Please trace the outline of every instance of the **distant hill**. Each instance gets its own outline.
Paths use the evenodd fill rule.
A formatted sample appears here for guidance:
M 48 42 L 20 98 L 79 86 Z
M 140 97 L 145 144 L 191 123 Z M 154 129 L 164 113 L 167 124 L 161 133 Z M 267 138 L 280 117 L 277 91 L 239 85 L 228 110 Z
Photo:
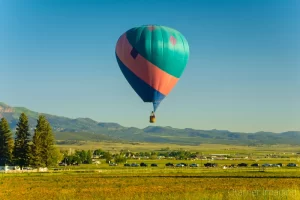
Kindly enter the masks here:
M 195 145 L 203 143 L 226 144 L 254 145 L 269 144 L 289 144 L 296 145 L 300 143 L 300 131 L 291 131 L 280 133 L 263 132 L 251 133 L 231 132 L 227 130 L 197 130 L 189 128 L 184 129 L 180 129 L 169 127 L 149 126 L 143 129 L 132 127 L 124 127 L 117 123 L 109 122 L 98 122 L 89 118 L 80 118 L 74 119 L 58 116 L 35 112 L 23 107 L 12 107 L 4 103 L 0 103 L 0 118 L 5 117 L 9 122 L 13 131 L 15 128 L 19 117 L 22 112 L 26 113 L 28 115 L 32 132 L 35 126 L 37 118 L 41 114 L 45 115 L 53 128 L 57 140 L 83 140 L 100 141 L 104 140 L 125 141 L 153 142 L 160 143 L 171 143 Z
M 121 139 L 111 137 L 106 134 L 102 134 L 101 131 L 106 133 L 107 128 L 103 127 L 102 123 L 100 123 L 88 118 L 84 118 L 72 119 L 64 117 L 58 116 L 42 113 L 35 112 L 23 107 L 12 107 L 4 103 L 0 103 L 0 118 L 5 117 L 9 122 L 12 130 L 15 130 L 19 117 L 22 112 L 26 113 L 29 119 L 30 129 L 32 133 L 37 123 L 38 116 L 41 114 L 45 115 L 52 127 L 55 134 L 55 138 L 58 140 L 90 140 L 94 141 L 113 140 L 119 140 Z

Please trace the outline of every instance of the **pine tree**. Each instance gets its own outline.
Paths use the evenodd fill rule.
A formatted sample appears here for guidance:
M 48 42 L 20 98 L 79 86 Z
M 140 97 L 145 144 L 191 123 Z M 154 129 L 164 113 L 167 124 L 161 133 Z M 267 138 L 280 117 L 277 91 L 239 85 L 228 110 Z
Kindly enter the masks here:
M 0 165 L 7 165 L 12 164 L 12 160 L 13 142 L 12 133 L 10 129 L 10 127 L 6 119 L 4 118 L 2 118 L 0 122 Z
M 17 125 L 16 132 L 14 149 L 13 154 L 15 162 L 18 165 L 22 168 L 29 165 L 29 156 L 30 152 L 29 151 L 29 146 L 30 138 L 29 140 L 30 135 L 29 130 L 28 117 L 24 114 L 26 113 L 22 113 L 19 118 L 19 121 Z
M 57 155 L 57 151 L 54 145 L 54 137 L 52 131 L 52 129 L 49 123 L 45 117 L 45 116 L 40 115 L 38 120 L 37 123 L 32 142 L 33 142 L 31 149 L 32 159 L 32 160 L 31 164 L 36 167 L 47 167 L 51 165 L 55 162 Z
M 30 147 L 30 165 L 34 167 L 42 167 L 42 142 L 41 133 L 39 132 L 35 129 L 34 134 L 32 140 L 32 145 Z
M 52 129 L 49 123 L 47 121 L 46 128 L 43 135 L 42 134 L 43 142 L 43 159 L 45 163 L 45 167 L 46 165 L 47 167 L 51 165 L 53 161 L 53 152 L 55 151 L 54 142 L 54 137 L 52 131 Z

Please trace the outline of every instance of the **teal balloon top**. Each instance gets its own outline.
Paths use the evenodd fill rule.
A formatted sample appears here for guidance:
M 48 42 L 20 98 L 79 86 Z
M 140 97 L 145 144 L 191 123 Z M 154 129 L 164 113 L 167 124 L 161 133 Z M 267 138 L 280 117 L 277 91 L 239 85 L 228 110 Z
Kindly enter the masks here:
M 165 26 L 153 25 L 143 25 L 143 26 L 132 28 L 125 32 L 119 39 L 116 46 L 116 58 L 122 72 L 131 86 L 144 102 L 152 102 L 154 106 L 154 112 L 160 103 L 169 93 L 174 87 L 183 73 L 189 58 L 189 45 L 186 39 L 179 31 Z
M 161 69 L 169 74 L 179 78 L 182 74 L 185 68 L 188 61 L 189 55 L 189 46 L 187 41 L 185 37 L 181 33 L 174 29 L 168 27 L 162 26 L 140 26 L 142 27 L 133 28 L 127 31 L 127 37 L 130 44 L 144 57 L 149 61 Z

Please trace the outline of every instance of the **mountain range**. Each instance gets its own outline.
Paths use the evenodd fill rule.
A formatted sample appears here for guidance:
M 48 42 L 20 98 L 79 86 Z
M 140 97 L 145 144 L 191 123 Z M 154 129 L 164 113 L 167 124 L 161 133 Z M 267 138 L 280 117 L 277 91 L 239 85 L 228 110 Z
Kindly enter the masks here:
M 300 144 L 300 131 L 289 131 L 280 133 L 264 132 L 249 133 L 233 132 L 226 130 L 198 130 L 189 128 L 181 129 L 169 127 L 151 126 L 141 129 L 133 127 L 124 127 L 117 123 L 109 122 L 98 122 L 89 118 L 79 118 L 73 119 L 65 117 L 52 115 L 44 113 L 38 113 L 23 107 L 12 107 L 4 103 L 0 103 L 0 118 L 5 117 L 8 121 L 12 129 L 14 132 L 20 115 L 23 111 L 28 116 L 30 125 L 31 133 L 36 125 L 38 116 L 41 114 L 46 116 L 52 127 L 55 134 L 56 140 L 61 141 L 114 141 L 148 142 L 163 143 L 171 143 L 193 145 L 197 145 L 205 143 L 222 144 L 256 145 L 270 144 L 287 144 L 296 145 Z

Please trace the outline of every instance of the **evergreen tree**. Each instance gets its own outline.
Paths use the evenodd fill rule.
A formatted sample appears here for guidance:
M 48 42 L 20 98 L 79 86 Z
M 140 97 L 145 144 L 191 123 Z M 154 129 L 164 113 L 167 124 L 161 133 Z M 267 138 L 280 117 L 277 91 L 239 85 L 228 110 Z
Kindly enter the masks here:
M 52 165 L 53 159 L 53 155 L 55 150 L 54 143 L 55 145 L 54 136 L 52 132 L 52 129 L 49 123 L 46 120 L 46 130 L 45 128 L 43 135 L 42 133 L 43 145 L 43 159 L 45 163 L 45 166 L 49 166 Z
M 32 148 L 31 147 L 32 158 L 32 162 L 31 164 L 36 167 L 47 167 L 51 165 L 53 165 L 57 158 L 57 150 L 55 146 L 54 145 L 54 137 L 52 131 L 52 129 L 49 123 L 45 117 L 45 116 L 40 115 L 38 120 L 37 123 L 36 128 L 34 132 Z
M 17 125 L 16 132 L 14 149 L 13 154 L 15 162 L 18 165 L 22 168 L 29 165 L 29 154 L 30 154 L 29 150 L 29 146 L 30 138 L 29 140 L 30 135 L 29 130 L 28 118 L 23 112 L 20 116 L 19 121 Z
M 7 165 L 12 164 L 12 160 L 13 142 L 12 133 L 10 129 L 9 125 L 6 119 L 4 118 L 2 118 L 0 122 L 0 165 Z
M 30 160 L 30 164 L 34 167 L 43 167 L 42 158 L 42 143 L 41 132 L 37 131 L 35 128 L 34 133 L 32 140 L 32 145 L 30 147 L 30 155 L 31 159 Z

